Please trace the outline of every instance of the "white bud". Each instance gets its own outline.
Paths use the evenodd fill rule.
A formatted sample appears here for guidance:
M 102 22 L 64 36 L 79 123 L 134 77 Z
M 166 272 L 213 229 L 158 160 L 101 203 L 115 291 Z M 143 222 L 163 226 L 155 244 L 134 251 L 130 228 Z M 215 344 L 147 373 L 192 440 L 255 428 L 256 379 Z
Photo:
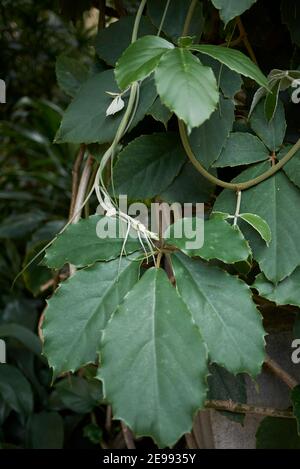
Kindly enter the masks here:
M 119 95 L 115 97 L 109 106 L 106 111 L 106 116 L 114 115 L 115 114 L 122 110 L 124 108 L 125 104 L 123 100 L 120 95 Z

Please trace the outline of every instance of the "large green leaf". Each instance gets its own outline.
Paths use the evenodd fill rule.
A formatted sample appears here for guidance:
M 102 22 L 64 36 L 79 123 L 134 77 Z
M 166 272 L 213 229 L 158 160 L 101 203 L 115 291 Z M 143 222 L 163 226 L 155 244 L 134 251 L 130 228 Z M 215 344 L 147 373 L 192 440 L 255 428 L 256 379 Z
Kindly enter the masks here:
M 277 418 L 271 417 L 267 417 L 262 420 L 256 434 L 256 449 L 300 449 L 300 438 L 297 433 L 297 425 L 296 420 L 291 419 Z
M 91 267 L 79 271 L 60 286 L 48 303 L 43 326 L 43 334 L 45 339 L 44 352 L 53 371 L 55 376 L 66 371 L 74 371 L 84 365 L 95 361 L 97 348 L 101 334 L 112 314 L 138 279 L 139 262 L 125 258 L 121 262 L 117 259 L 106 263 L 98 263 Z
M 167 188 L 160 194 L 160 198 L 169 203 L 177 202 L 182 203 L 189 203 L 206 202 L 210 200 L 214 190 L 214 185 L 212 184 L 199 173 L 188 160 L 183 166 L 180 172 L 168 188 Z
M 229 264 L 247 260 L 252 255 L 248 244 L 238 227 L 234 227 L 227 222 L 224 218 L 224 214 L 213 214 L 210 219 L 204 222 L 204 242 L 202 247 L 193 248 L 189 247 L 189 243 L 196 241 L 196 237 L 200 235 L 197 231 L 196 219 L 180 219 L 175 224 L 170 227 L 165 235 L 166 242 L 171 245 L 178 247 L 181 251 L 190 256 L 198 256 L 206 260 L 217 259 Z M 180 225 L 183 233 L 181 237 L 177 237 L 176 233 Z M 190 238 L 190 231 L 195 234 Z M 186 235 L 186 230 L 189 236 Z
M 184 150 L 176 134 L 172 133 L 158 133 L 156 134 L 140 136 L 126 146 L 124 150 L 120 153 L 118 161 L 114 168 L 113 176 L 115 193 L 120 194 L 126 194 L 129 199 L 149 198 L 159 194 L 168 187 L 178 174 L 185 160 L 185 155 Z
M 173 40 L 177 41 L 182 34 L 183 29 L 189 6 L 189 2 L 185 0 L 172 0 L 169 4 L 164 21 L 162 25 L 162 31 Z M 147 13 L 155 26 L 159 28 L 164 12 L 166 6 L 166 2 L 161 0 L 147 0 Z M 193 36 L 199 37 L 203 29 L 204 20 L 203 13 L 203 8 L 201 3 L 197 2 L 190 24 L 188 33 Z
M 27 416 L 33 411 L 33 396 L 30 384 L 21 372 L 13 366 L 6 364 L 0 364 L 0 395 L 4 402 L 11 408 L 21 415 L 23 422 Z
M 300 385 L 299 385 L 295 387 L 294 387 L 291 392 L 291 398 L 293 406 L 293 412 L 296 418 L 297 424 L 298 435 L 300 435 Z
M 251 7 L 257 0 L 211 0 L 213 4 L 216 8 L 220 10 L 220 15 L 225 25 L 231 20 L 237 16 L 239 16 Z
M 253 130 L 269 149 L 271 151 L 277 151 L 283 142 L 286 130 L 286 124 L 284 108 L 282 102 L 278 100 L 278 104 L 273 119 L 269 122 L 266 116 L 265 117 L 264 100 L 258 103 L 253 112 L 250 119 L 250 123 Z
M 57 82 L 60 87 L 64 92 L 72 97 L 74 97 L 78 91 L 83 82 L 87 80 L 89 73 L 87 67 L 81 62 L 71 57 L 69 57 L 63 54 L 58 57 L 56 63 L 56 70 Z
M 204 404 L 206 392 L 207 356 L 200 334 L 184 304 L 162 270 L 151 268 L 142 277 L 113 316 L 104 333 L 101 347 L 99 377 L 103 381 L 105 397 L 112 403 L 114 416 L 129 425 L 137 436 L 150 435 L 160 447 L 173 445 L 184 433 L 191 431 L 194 413 Z
M 107 261 L 118 257 L 121 253 L 123 244 L 125 240 L 125 235 L 127 230 L 127 226 L 120 225 L 115 219 L 110 219 L 106 217 L 101 217 L 97 215 L 93 215 L 86 219 L 81 219 L 77 224 L 72 224 L 61 234 L 57 238 L 50 247 L 46 250 L 45 255 L 44 262 L 48 267 L 57 269 L 62 267 L 65 263 L 70 263 L 78 267 L 89 265 L 97 261 Z M 105 238 L 97 236 L 97 223 L 104 223 L 105 219 L 112 227 L 116 226 L 116 236 L 113 236 Z M 137 240 L 129 236 L 126 243 L 126 253 L 131 253 L 139 249 L 139 244 Z
M 133 43 L 128 47 L 117 62 L 115 71 L 116 80 L 121 90 L 126 89 L 130 84 L 146 77 L 154 70 L 160 60 L 161 56 L 169 50 L 174 48 L 174 45 L 159 36 L 144 36 Z
M 112 101 L 112 97 L 106 92 L 120 92 L 114 79 L 114 75 L 112 70 L 108 70 L 103 72 L 95 74 L 84 83 L 73 101 L 66 110 L 59 130 L 56 136 L 56 143 L 106 143 L 112 141 L 125 111 L 126 105 L 128 101 L 128 92 L 123 97 L 125 104 L 124 110 L 114 115 L 106 116 L 106 111 Z M 136 113 L 130 128 L 133 128 L 144 116 L 154 101 L 157 95 L 152 79 L 144 81 L 140 87 L 140 98 Z
M 117 21 L 112 23 L 107 27 L 99 30 L 95 40 L 95 45 L 96 51 L 100 58 L 104 60 L 108 64 L 114 66 L 117 60 L 128 46 L 130 45 L 135 18 L 131 15 L 122 17 Z M 155 28 L 146 16 L 142 16 L 139 27 L 138 33 L 138 37 L 146 35 L 155 34 Z
M 207 399 L 220 400 L 231 400 L 240 403 L 247 403 L 247 393 L 245 379 L 242 374 L 235 376 L 222 367 L 214 364 L 209 367 L 210 373 L 208 379 L 209 389 Z M 231 412 L 223 411 L 221 413 L 231 420 L 241 423 L 244 423 L 245 414 L 239 414 Z
M 34 449 L 62 449 L 64 440 L 64 423 L 62 417 L 56 412 L 48 412 L 44 411 L 37 414 L 33 414 L 28 421 L 27 430 L 27 447 Z
M 293 158 L 286 163 L 283 168 L 284 171 L 290 180 L 299 188 L 300 188 L 300 149 L 293 157 Z M 279 160 L 292 148 L 292 145 L 285 145 L 279 152 L 277 156 Z
M 210 56 L 222 63 L 232 70 L 244 76 L 246 76 L 254 80 L 259 84 L 264 87 L 268 87 L 268 80 L 256 65 L 244 54 L 237 50 L 221 46 L 210 45 L 206 44 L 193 44 L 190 49 Z
M 300 281 L 300 268 L 298 267 L 292 274 L 283 280 L 277 285 L 275 285 L 271 282 L 266 279 L 266 277 L 262 273 L 257 276 L 252 286 L 252 287 L 259 291 L 259 295 L 269 300 L 274 302 L 278 305 L 289 305 L 300 306 L 300 293 L 299 289 Z
M 271 230 L 272 238 L 269 247 L 253 229 L 241 223 L 241 227 L 246 237 L 250 242 L 254 257 L 258 262 L 262 271 L 268 279 L 275 283 L 279 282 L 292 273 L 300 263 L 300 246 L 298 240 L 298 235 L 300 228 L 300 222 L 298 214 L 298 208 L 300 204 L 300 192 L 289 180 L 283 172 L 277 172 L 274 176 L 253 187 L 242 193 L 241 212 L 257 214 L 267 222 Z M 220 194 L 213 209 L 233 214 L 236 206 L 236 195 L 230 191 L 226 190 Z M 241 173 L 234 181 L 241 182 L 257 176 L 270 167 L 268 163 L 259 163 Z
M 200 330 L 202 336 L 207 345 L 211 361 L 217 363 L 233 373 L 247 372 L 253 376 L 259 374 L 265 356 L 264 351 L 264 331 L 261 317 L 252 299 L 249 287 L 241 280 L 214 266 L 209 265 L 197 260 L 193 260 L 180 253 L 172 256 L 172 261 L 178 292 L 192 314 L 194 319 Z M 249 331 L 251 331 L 251 340 L 249 340 Z
M 252 163 L 268 159 L 269 155 L 268 151 L 264 144 L 255 136 L 249 133 L 243 132 L 232 132 L 230 135 L 218 159 L 214 164 L 215 167 L 223 167 L 230 166 L 230 167 Z
M 78 376 L 72 376 L 72 375 L 59 381 L 55 386 L 55 391 L 56 396 L 62 403 L 64 407 L 73 411 L 73 412 L 85 414 L 92 411 L 95 406 L 99 405 L 102 398 L 102 394 L 101 383 L 94 379 L 90 381 Z
M 157 89 L 163 103 L 168 107 L 191 128 L 199 126 L 208 119 L 216 107 L 219 99 L 216 80 L 211 68 L 203 66 L 200 61 L 187 50 L 180 48 L 176 48 L 164 54 L 161 59 L 155 71 L 155 78 Z
M 192 131 L 189 137 L 190 143 L 197 159 L 208 169 L 214 161 L 218 158 L 222 149 L 226 143 L 226 140 L 231 130 L 235 118 L 234 113 L 234 105 L 231 100 L 220 97 L 219 105 L 207 121 L 206 121 L 199 127 Z
M 240 75 L 213 58 L 207 55 L 201 54 L 201 62 L 205 65 L 210 66 L 213 70 L 217 81 L 222 91 L 224 96 L 227 98 L 233 99 L 235 95 L 242 87 L 243 82 Z

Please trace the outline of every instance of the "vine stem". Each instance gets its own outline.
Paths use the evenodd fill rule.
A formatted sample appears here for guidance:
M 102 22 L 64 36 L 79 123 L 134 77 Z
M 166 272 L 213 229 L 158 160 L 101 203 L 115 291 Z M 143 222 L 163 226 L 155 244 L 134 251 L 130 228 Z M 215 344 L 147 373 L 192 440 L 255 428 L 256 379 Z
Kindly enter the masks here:
M 127 449 L 136 449 L 136 447 L 134 441 L 133 435 L 131 431 L 125 424 L 122 420 L 121 423 L 121 424 L 123 435 Z
M 198 0 L 192 0 L 187 13 L 185 20 L 184 26 L 182 32 L 182 36 L 187 36 L 188 34 L 190 25 L 194 12 Z
M 240 213 L 241 199 L 242 192 L 239 189 L 237 192 L 237 200 L 235 213 L 234 218 L 233 225 L 236 226 L 237 224 L 239 213 Z
M 71 218 L 74 212 L 74 208 L 78 187 L 79 175 L 79 171 L 82 163 L 86 148 L 86 144 L 82 144 L 76 157 L 75 160 L 72 170 L 72 190 L 70 207 L 69 212 L 69 219 Z
M 180 120 L 178 120 L 179 130 L 180 135 L 183 146 L 188 157 L 194 166 L 201 175 L 212 183 L 221 187 L 232 190 L 236 191 L 240 191 L 248 189 L 262 182 L 272 176 L 284 166 L 297 152 L 300 148 L 300 138 L 281 160 L 269 169 L 262 174 L 257 177 L 241 183 L 230 183 L 219 179 L 208 172 L 201 164 L 196 158 L 192 149 L 190 145 L 186 130 L 185 124 Z
M 252 405 L 245 404 L 234 402 L 230 400 L 208 400 L 205 404 L 205 408 L 213 409 L 221 411 L 226 411 L 234 413 L 252 414 L 275 417 L 286 418 L 294 418 L 293 412 L 269 407 L 264 407 Z
M 283 382 L 291 389 L 298 385 L 298 382 L 282 368 L 281 367 L 278 363 L 268 356 L 267 356 L 264 363 L 267 368 Z
M 250 42 L 246 31 L 240 16 L 238 16 L 237 19 L 237 25 L 240 33 L 240 37 L 244 45 L 247 50 L 250 57 L 255 64 L 258 65 L 258 64 L 254 51 Z

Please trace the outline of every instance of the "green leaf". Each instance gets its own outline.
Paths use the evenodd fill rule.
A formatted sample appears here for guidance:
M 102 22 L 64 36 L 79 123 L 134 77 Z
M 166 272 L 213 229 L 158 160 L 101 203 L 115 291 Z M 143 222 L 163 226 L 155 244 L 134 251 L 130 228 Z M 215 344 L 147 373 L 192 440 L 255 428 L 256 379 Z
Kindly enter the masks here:
M 121 90 L 126 89 L 131 83 L 143 79 L 153 72 L 159 62 L 162 55 L 166 53 L 169 49 L 173 49 L 174 45 L 159 36 L 144 36 L 133 43 L 128 47 L 117 62 L 116 64 L 115 73 L 116 80 Z
M 44 352 L 50 365 L 53 369 L 54 377 L 65 371 L 73 371 L 86 364 L 95 362 L 97 348 L 101 334 L 112 314 L 138 279 L 139 261 L 123 258 L 120 263 L 119 259 L 105 263 L 98 263 L 91 267 L 81 270 L 62 284 L 48 302 L 48 306 L 45 312 L 45 319 L 43 324 L 44 346 Z
M 293 406 L 293 412 L 296 418 L 297 424 L 298 435 L 300 436 L 300 385 L 298 385 L 291 390 L 291 399 Z
M 239 218 L 243 219 L 245 221 L 249 224 L 259 233 L 262 238 L 266 243 L 268 245 L 270 244 L 272 236 L 270 228 L 266 221 L 259 216 L 255 214 L 251 213 L 241 213 L 243 214 L 239 214 Z
M 279 95 L 281 80 L 278 80 L 272 88 L 271 90 L 266 96 L 264 108 L 265 112 L 265 115 L 268 121 L 272 120 L 275 114 L 277 108 Z
M 22 373 L 16 368 L 10 365 L 4 364 L 0 364 L 0 396 L 7 405 L 21 415 L 23 422 L 28 415 L 33 411 L 33 396 L 31 387 L 29 383 Z
M 242 374 L 235 376 L 227 371 L 227 370 L 215 364 L 212 364 L 209 369 L 211 373 L 208 378 L 209 389 L 207 398 L 210 400 L 224 400 L 226 401 L 231 400 L 235 402 L 243 403 L 247 403 L 247 393 L 245 379 Z M 220 412 L 231 420 L 242 424 L 244 422 L 245 414 L 238 414 L 225 411 Z
M 0 324 L 0 338 L 12 338 L 16 339 L 35 354 L 40 357 L 41 352 L 42 348 L 40 339 L 27 328 L 19 324 L 10 323 L 8 324 Z
M 274 302 L 278 305 L 289 305 L 300 306 L 300 294 L 299 290 L 300 274 L 300 268 L 298 267 L 292 274 L 283 280 L 277 285 L 275 285 L 271 282 L 266 279 L 266 277 L 262 273 L 257 276 L 252 286 L 254 288 L 258 291 L 260 296 L 266 298 L 270 301 Z
M 206 54 L 212 57 L 225 65 L 230 69 L 242 75 L 250 78 L 256 81 L 260 86 L 268 87 L 268 80 L 256 65 L 244 54 L 237 50 L 221 46 L 210 45 L 206 44 L 193 44 L 189 49 Z
M 281 101 L 279 101 L 273 119 L 269 122 L 265 115 L 265 101 L 263 100 L 258 103 L 253 112 L 250 119 L 250 124 L 253 130 L 269 149 L 271 151 L 277 151 L 283 142 L 286 130 L 286 125 L 285 114 L 283 105 Z
M 122 17 L 117 21 L 112 23 L 107 27 L 99 30 L 95 40 L 95 48 L 98 56 L 108 64 L 114 66 L 117 60 L 128 46 L 130 46 L 135 17 L 131 15 Z M 138 37 L 155 34 L 156 28 L 151 23 L 147 17 L 142 16 L 139 27 L 138 33 Z
M 125 234 L 127 230 L 127 225 L 119 224 L 116 220 L 96 215 L 92 215 L 86 219 L 81 219 L 78 223 L 70 225 L 63 233 L 58 235 L 57 239 L 53 243 L 45 252 L 45 257 L 43 261 L 48 267 L 58 269 L 62 267 L 65 263 L 70 263 L 78 267 L 89 265 L 99 261 L 107 261 L 115 258 L 120 255 L 125 238 Z M 97 236 L 97 227 L 98 223 L 104 224 L 105 221 L 110 224 L 107 226 L 116 228 L 116 236 L 104 238 Z M 128 254 L 138 250 L 140 246 L 137 240 L 129 236 L 126 245 L 126 253 Z M 122 235 L 119 238 L 118 234 Z
M 198 172 L 194 167 L 191 162 L 187 161 L 183 166 L 180 172 L 168 188 L 165 189 L 160 195 L 161 199 L 169 203 L 177 202 L 182 203 L 190 203 L 205 202 L 209 201 L 213 193 L 215 185 L 213 185 Z
M 217 81 L 223 93 L 224 97 L 228 98 L 233 99 L 236 94 L 242 87 L 243 82 L 240 75 L 213 58 L 207 55 L 201 54 L 201 63 L 212 68 L 215 75 Z
M 247 164 L 249 164 L 260 161 L 267 160 L 269 156 L 268 151 L 264 144 L 255 136 L 246 132 L 232 132 L 230 135 L 219 157 L 213 166 L 218 167 L 224 167 L 228 166 L 232 167 Z
M 239 16 L 251 7 L 257 0 L 211 0 L 213 4 L 216 8 L 220 10 L 220 16 L 223 21 L 226 25 L 229 21 L 238 16 Z
M 300 449 L 300 439 L 297 433 L 297 425 L 296 421 L 292 419 L 288 419 L 271 417 L 267 417 L 261 422 L 256 435 L 256 449 Z
M 290 161 L 289 161 L 284 165 L 283 170 L 290 180 L 299 188 L 300 188 L 300 151 L 299 149 Z M 278 160 L 281 160 L 287 153 L 292 147 L 292 145 L 285 145 L 279 152 L 277 156 Z
M 119 158 L 114 168 L 113 175 L 115 194 L 126 194 L 129 199 L 149 198 L 157 195 L 168 187 L 178 174 L 185 160 L 185 152 L 176 134 L 172 133 L 159 133 L 155 134 L 140 136 L 127 145 L 123 151 L 119 154 Z
M 233 373 L 247 372 L 254 377 L 259 373 L 265 356 L 264 347 L 264 331 L 260 314 L 252 300 L 249 286 L 239 279 L 216 267 L 197 260 L 193 260 L 181 254 L 176 254 L 171 256 L 176 282 L 176 286 L 181 297 L 187 306 L 200 330 L 202 336 L 207 345 L 211 361 L 217 363 Z M 249 330 L 251 330 L 251 340 L 249 340 Z
M 72 97 L 74 97 L 83 83 L 83 82 L 87 80 L 89 75 L 88 69 L 83 63 L 76 59 L 67 56 L 63 54 L 58 57 L 56 63 L 56 75 L 58 84 L 61 89 L 67 94 Z
M 98 405 L 102 398 L 102 393 L 101 384 L 96 380 L 88 381 L 78 376 L 69 376 L 68 378 L 64 378 L 55 384 L 55 392 L 58 398 L 61 400 L 64 407 L 73 411 L 73 412 L 85 414 L 92 411 L 94 407 Z
M 160 98 L 158 97 L 148 111 L 147 114 L 152 116 L 156 121 L 163 123 L 163 124 L 167 130 L 167 124 L 171 117 L 172 117 L 172 113 L 167 107 L 162 104 Z
M 207 358 L 202 339 L 187 309 L 162 270 L 150 268 L 142 277 L 113 316 L 104 333 L 101 347 L 99 377 L 103 382 L 105 397 L 112 403 L 114 418 L 123 420 L 137 436 L 147 435 L 152 437 L 160 447 L 171 446 L 185 433 L 191 431 L 194 414 L 204 403 L 206 392 Z
M 291 274 L 300 263 L 300 251 L 299 238 L 300 222 L 297 209 L 300 205 L 300 192 L 289 180 L 283 172 L 278 172 L 273 176 L 242 193 L 241 212 L 257 214 L 267 222 L 273 235 L 269 247 L 253 229 L 241 223 L 241 228 L 245 236 L 249 240 L 253 255 L 266 277 L 276 284 Z M 224 190 L 219 196 L 213 210 L 229 213 L 234 213 L 236 204 L 236 195 L 230 191 Z M 259 163 L 241 173 L 234 181 L 239 182 L 246 181 L 261 174 L 270 167 L 268 163 Z
M 219 98 L 216 81 L 212 69 L 201 65 L 201 62 L 186 49 L 176 48 L 163 55 L 155 71 L 155 79 L 158 93 L 163 103 L 174 112 L 181 119 L 186 123 L 189 128 L 197 127 L 207 120 L 215 109 L 217 105 Z
M 238 228 L 231 225 L 224 219 L 224 214 L 212 214 L 211 218 L 204 222 L 204 243 L 202 247 L 191 248 L 189 243 L 194 243 L 200 235 L 196 222 L 195 218 L 187 218 L 178 220 L 175 224 L 169 227 L 165 235 L 166 242 L 171 245 L 178 247 L 183 252 L 191 257 L 198 256 L 206 260 L 217 259 L 230 264 L 249 259 L 251 252 L 247 242 Z M 177 237 L 176 233 L 182 227 L 183 236 Z M 194 236 L 190 236 L 191 231 Z M 189 236 L 186 235 L 187 232 Z
M 169 4 L 164 21 L 162 25 L 162 31 L 175 42 L 177 42 L 182 33 L 189 6 L 189 2 L 185 0 L 172 0 Z M 147 13 L 155 26 L 159 28 L 164 13 L 166 2 L 159 0 L 147 0 Z M 189 29 L 189 35 L 199 37 L 202 32 L 204 24 L 203 7 L 201 3 L 198 1 L 194 10 Z
M 28 421 L 27 432 L 27 447 L 34 449 L 62 449 L 64 440 L 64 426 L 62 417 L 57 412 L 48 412 L 44 411 L 37 414 L 33 414 Z
M 232 101 L 228 99 L 224 99 L 221 95 L 219 105 L 207 121 L 206 121 L 199 127 L 192 131 L 189 137 L 190 143 L 197 159 L 208 169 L 214 161 L 218 158 L 230 132 L 235 118 L 234 113 L 234 105 Z
M 91 77 L 83 84 L 75 98 L 64 113 L 62 122 L 55 139 L 56 143 L 106 143 L 112 141 L 115 135 L 125 111 L 128 100 L 128 92 L 123 97 L 125 104 L 125 109 L 114 115 L 110 116 L 106 116 L 106 111 L 112 101 L 112 97 L 107 94 L 107 92 L 114 92 L 118 93 L 119 91 L 114 79 L 114 75 L 112 69 L 96 74 Z M 156 98 L 157 94 L 152 80 L 145 80 L 140 87 L 140 98 L 136 113 L 130 128 L 131 129 L 142 119 Z

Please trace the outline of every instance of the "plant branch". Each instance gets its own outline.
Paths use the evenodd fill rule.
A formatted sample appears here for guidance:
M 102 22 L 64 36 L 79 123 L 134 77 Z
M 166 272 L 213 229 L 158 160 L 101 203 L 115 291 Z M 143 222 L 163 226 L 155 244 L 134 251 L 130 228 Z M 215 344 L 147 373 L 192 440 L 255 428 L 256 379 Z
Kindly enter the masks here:
M 126 447 L 129 449 L 136 449 L 136 447 L 134 441 L 133 435 L 131 431 L 125 424 L 122 420 L 121 423 L 121 424 L 123 436 L 126 444 Z
M 106 25 L 105 19 L 106 1 L 107 0 L 99 0 L 99 7 L 98 5 L 99 12 L 98 27 L 98 31 L 105 28 L 105 23 Z
M 200 174 L 212 183 L 221 187 L 232 190 L 236 191 L 240 191 L 248 189 L 262 182 L 272 176 L 284 166 L 297 152 L 300 148 L 300 138 L 280 161 L 273 166 L 268 170 L 259 176 L 253 179 L 240 183 L 230 183 L 219 179 L 208 172 L 201 164 L 196 158 L 192 149 L 190 145 L 186 130 L 185 124 L 180 120 L 178 118 L 179 131 L 182 143 L 188 157 L 194 166 Z
M 267 356 L 264 364 L 267 368 L 283 382 L 291 389 L 298 385 L 298 382 L 290 375 L 275 361 L 268 356 Z
M 258 65 L 258 64 L 254 51 L 250 42 L 248 38 L 248 36 L 241 19 L 239 15 L 237 18 L 237 25 L 239 29 L 240 34 L 240 38 L 244 44 L 245 47 L 250 57 L 255 64 Z
M 269 407 L 264 407 L 252 405 L 238 403 L 230 400 L 226 401 L 227 400 L 208 400 L 205 404 L 205 408 L 216 409 L 214 410 L 233 412 L 231 413 L 253 414 L 267 416 L 285 418 L 289 418 L 291 419 L 294 418 L 293 412 Z
M 192 0 L 186 16 L 184 26 L 182 32 L 182 36 L 187 36 L 188 34 L 191 22 L 194 12 L 198 0 Z
M 86 148 L 85 144 L 82 144 L 76 157 L 72 170 L 72 190 L 70 207 L 69 212 L 69 219 L 73 216 L 76 197 L 77 195 L 79 176 L 79 172 L 83 159 Z
M 89 155 L 84 166 L 79 184 L 75 202 L 74 205 L 72 224 L 74 224 L 78 222 L 81 216 L 82 207 L 85 197 L 91 173 L 93 162 L 93 156 Z

